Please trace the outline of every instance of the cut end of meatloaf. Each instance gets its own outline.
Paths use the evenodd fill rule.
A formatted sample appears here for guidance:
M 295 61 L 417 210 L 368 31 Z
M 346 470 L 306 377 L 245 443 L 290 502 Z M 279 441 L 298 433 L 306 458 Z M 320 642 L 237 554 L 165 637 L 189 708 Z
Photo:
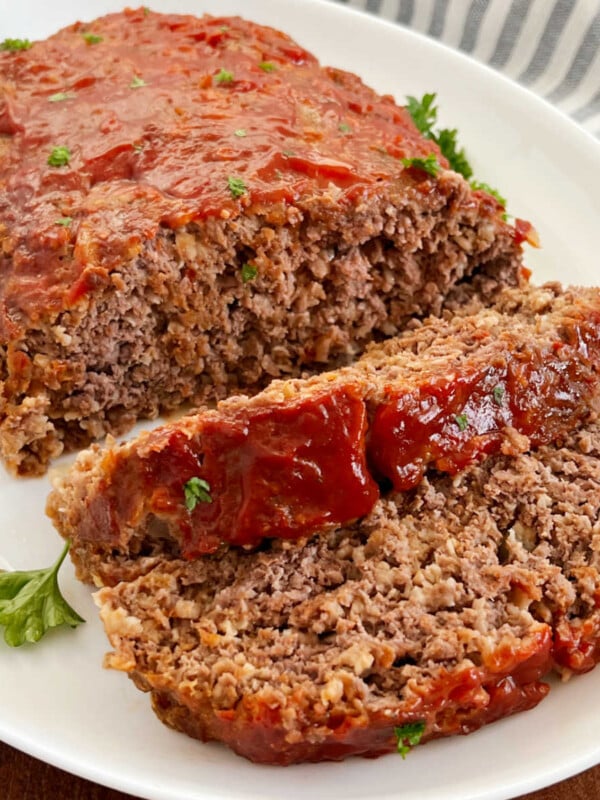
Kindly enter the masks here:
M 127 11 L 84 25 L 78 23 L 19 53 L 0 52 L 0 82 L 9 97 L 0 116 L 0 274 L 0 455 L 14 474 L 42 473 L 52 457 L 110 433 L 121 434 L 137 419 L 242 389 L 253 392 L 270 381 L 345 363 L 373 339 L 396 334 L 414 317 L 437 313 L 474 299 L 487 304 L 502 287 L 524 283 L 521 261 L 522 228 L 505 223 L 499 203 L 451 171 L 433 143 L 420 136 L 406 110 L 377 95 L 352 74 L 321 67 L 312 56 L 281 33 L 237 19 L 196 18 Z M 437 176 L 403 165 L 403 159 L 435 154 L 442 166 Z M 37 76 L 51 64 L 54 81 L 46 87 Z M 73 75 L 94 75 L 74 82 Z
M 355 365 L 305 380 L 278 382 L 254 397 L 231 397 L 216 407 L 166 425 L 126 443 L 82 452 L 71 471 L 57 477 L 46 508 L 60 534 L 72 541 L 71 555 L 82 580 L 113 584 L 156 556 L 192 558 L 215 551 L 224 543 L 254 548 L 265 538 L 300 539 L 368 515 L 380 494 L 413 489 L 433 469 L 453 475 L 495 453 L 517 453 L 557 439 L 585 422 L 598 409 L 600 393 L 600 291 L 596 289 L 567 289 L 554 284 L 524 292 L 506 291 L 496 306 L 471 315 L 430 319 L 402 336 L 371 348 Z M 194 495 L 194 486 L 203 487 L 204 495 Z
M 600 655 L 600 586 L 598 534 L 600 523 L 600 426 L 592 423 L 558 445 L 544 446 L 534 453 L 495 457 L 455 478 L 432 475 L 411 493 L 381 499 L 365 519 L 351 527 L 319 535 L 299 545 L 273 540 L 251 554 L 235 548 L 194 562 L 158 559 L 148 573 L 97 592 L 96 599 L 113 650 L 105 664 L 128 673 L 140 689 L 151 692 L 155 713 L 168 725 L 203 740 L 218 739 L 253 761 L 278 764 L 379 755 L 396 750 L 395 728 L 414 722 L 424 724 L 423 740 L 472 731 L 486 723 L 536 705 L 549 691 L 541 679 L 554 666 L 566 676 L 592 668 Z

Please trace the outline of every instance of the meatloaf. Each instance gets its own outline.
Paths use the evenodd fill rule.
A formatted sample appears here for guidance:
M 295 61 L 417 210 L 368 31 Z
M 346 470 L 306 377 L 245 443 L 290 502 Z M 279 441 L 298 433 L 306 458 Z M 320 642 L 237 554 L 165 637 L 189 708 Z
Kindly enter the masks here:
M 387 96 L 379 96 L 352 74 L 320 65 L 313 56 L 282 33 L 235 18 L 164 15 L 141 9 L 106 16 L 88 24 L 76 23 L 44 41 L 0 54 L 0 455 L 15 474 L 42 473 L 52 457 L 110 432 L 121 433 L 138 418 L 241 389 L 254 391 L 272 379 L 345 362 L 373 338 L 396 334 L 413 316 L 439 312 L 475 296 L 487 302 L 501 287 L 522 282 L 521 248 L 531 226 L 506 221 L 499 202 L 452 171 L 434 143 L 420 135 L 407 111 Z M 418 167 L 433 158 L 435 170 Z
M 238 548 L 192 561 L 161 558 L 148 573 L 97 593 L 96 598 L 113 650 L 105 664 L 128 673 L 140 689 L 151 692 L 156 715 L 170 726 L 203 740 L 218 739 L 253 761 L 278 764 L 385 754 L 418 739 L 468 733 L 486 723 L 536 705 L 550 689 L 542 679 L 554 666 L 564 677 L 593 668 L 600 655 L 600 425 L 590 422 L 561 443 L 514 456 L 498 454 L 452 478 L 440 474 L 427 476 L 416 490 L 382 498 L 361 522 L 293 544 L 276 538 L 250 554 Z
M 472 315 L 432 318 L 400 336 L 373 347 L 355 365 L 304 380 L 277 381 L 255 397 L 233 397 L 221 402 L 215 410 L 205 410 L 145 433 L 129 442 L 82 452 L 70 472 L 58 475 L 47 509 L 61 535 L 72 540 L 71 553 L 81 579 L 111 584 L 147 567 L 156 556 L 192 558 L 216 551 L 224 543 L 254 547 L 264 538 L 299 539 L 325 529 L 338 527 L 369 514 L 381 493 L 411 490 L 430 468 L 453 475 L 489 454 L 519 452 L 557 439 L 586 420 L 600 399 L 600 289 L 562 289 L 557 283 L 538 288 L 504 291 L 495 306 Z

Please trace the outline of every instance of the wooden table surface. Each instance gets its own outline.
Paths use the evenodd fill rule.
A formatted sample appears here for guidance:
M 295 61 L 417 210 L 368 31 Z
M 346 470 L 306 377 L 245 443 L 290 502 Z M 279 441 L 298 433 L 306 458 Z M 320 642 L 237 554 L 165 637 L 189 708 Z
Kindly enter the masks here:
M 30 757 L 0 742 L 0 797 L 4 800 L 132 800 L 131 796 L 105 788 L 69 774 Z M 600 765 L 577 776 L 548 788 L 523 796 L 518 800 L 600 800 Z

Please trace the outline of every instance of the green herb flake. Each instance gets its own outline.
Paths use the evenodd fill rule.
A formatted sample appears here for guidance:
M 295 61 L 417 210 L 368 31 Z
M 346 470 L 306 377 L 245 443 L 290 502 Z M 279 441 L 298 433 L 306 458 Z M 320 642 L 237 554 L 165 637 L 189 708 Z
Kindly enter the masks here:
M 484 182 L 480 182 L 473 179 L 470 183 L 472 189 L 476 191 L 482 191 L 494 197 L 498 201 L 501 206 L 506 207 L 507 201 L 497 190 L 493 188 L 488 184 Z
M 186 507 L 190 512 L 193 511 L 198 503 L 212 503 L 212 498 L 210 494 L 210 484 L 205 480 L 198 477 L 193 477 L 184 484 L 184 494 Z
M 412 723 L 408 723 L 399 727 L 395 727 L 394 731 L 397 741 L 397 750 L 404 760 L 412 748 L 420 743 L 423 734 L 426 726 L 425 720 Z
M 136 154 L 142 153 L 143 149 L 143 145 L 139 143 L 135 143 L 131 145 Z
M 289 150 L 285 150 L 283 151 L 282 152 L 282 156 L 283 156 L 287 159 L 292 157 L 295 155 L 295 151 Z
M 228 176 L 228 187 L 230 191 L 233 198 L 237 199 L 247 193 L 247 187 L 242 179 L 234 176 Z
M 228 32 L 229 28 L 227 25 L 223 25 L 219 27 L 219 31 L 222 33 Z
M 500 385 L 496 385 L 493 390 L 493 398 L 495 403 L 500 406 L 502 403 L 505 392 L 504 386 Z
M 23 51 L 29 49 L 32 45 L 31 41 L 27 39 L 21 39 L 5 38 L 0 44 L 0 50 L 7 51 Z
M 82 33 L 82 37 L 88 45 L 93 45 L 101 43 L 103 41 L 103 37 L 100 35 L 92 33 Z
M 73 218 L 69 216 L 65 216 L 55 220 L 55 224 L 61 226 L 65 227 L 69 227 L 71 224 L 73 220 Z
M 242 138 L 248 135 L 246 129 L 241 128 L 234 131 L 234 136 Z
M 349 133 L 353 130 L 352 129 L 350 125 L 346 123 L 340 123 L 338 126 L 338 130 L 343 133 L 345 134 Z
M 60 167 L 68 165 L 70 160 L 71 154 L 69 148 L 65 146 L 58 146 L 53 148 L 47 159 L 48 165 L 54 167 Z
M 263 61 L 259 63 L 259 68 L 268 74 L 277 70 L 277 66 L 273 62 L 267 61 Z
M 136 75 L 134 75 L 134 76 L 130 84 L 129 83 L 129 88 L 134 89 L 140 88 L 145 86 L 147 85 L 145 81 L 140 77 Z
M 463 432 L 467 429 L 469 425 L 467 415 L 463 413 L 459 415 L 455 415 L 454 419 L 460 431 Z
M 143 9 L 143 13 L 145 17 L 149 15 L 150 13 L 150 8 L 146 6 L 144 6 Z
M 73 99 L 77 96 L 72 92 L 59 92 L 54 94 L 53 94 L 48 97 L 48 101 L 53 103 L 66 101 L 67 100 Z
M 249 263 L 245 263 L 241 268 L 241 272 L 242 282 L 246 283 L 255 279 L 257 275 L 258 271 L 257 267 Z
M 214 78 L 216 83 L 223 84 L 230 84 L 234 82 L 234 74 L 231 72 L 221 68 Z
M 432 153 L 425 158 L 403 158 L 402 163 L 405 167 L 419 169 L 434 177 L 436 177 L 442 168 L 438 161 L 436 156 Z
M 45 569 L 26 571 L 5 572 L 0 574 L 0 623 L 4 628 L 4 639 L 9 646 L 16 647 L 28 642 L 38 642 L 49 629 L 64 624 L 74 628 L 84 621 L 65 600 L 60 591 L 57 578 L 59 570 L 71 544 L 67 541 L 60 556 L 54 565 Z

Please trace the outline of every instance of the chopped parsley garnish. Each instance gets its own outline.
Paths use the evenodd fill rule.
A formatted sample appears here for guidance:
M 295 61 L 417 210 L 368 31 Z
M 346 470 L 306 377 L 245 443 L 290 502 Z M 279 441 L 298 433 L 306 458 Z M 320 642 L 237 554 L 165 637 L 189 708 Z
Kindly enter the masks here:
M 343 133 L 349 133 L 353 130 L 352 129 L 350 125 L 346 123 L 340 123 L 338 126 L 338 130 Z
M 249 263 L 245 263 L 241 269 L 241 275 L 243 283 L 247 283 L 255 278 L 258 272 L 257 267 Z
M 134 89 L 140 88 L 146 86 L 146 82 L 140 77 L 136 75 L 135 75 L 129 85 L 129 88 Z
M 194 510 L 198 502 L 207 503 L 212 503 L 212 498 L 210 494 L 210 486 L 207 481 L 198 477 L 193 477 L 184 484 L 184 495 L 186 508 L 190 511 Z
M 263 61 L 259 63 L 259 68 L 265 72 L 269 73 L 277 70 L 277 66 L 272 62 L 268 61 Z
M 139 143 L 135 143 L 131 145 L 136 154 L 142 153 L 143 149 L 143 145 Z
M 238 137 L 244 137 L 247 135 L 247 131 L 245 129 L 241 128 L 234 131 L 234 135 Z
M 289 150 L 286 150 L 282 151 L 282 154 L 286 159 L 294 156 L 295 155 L 295 151 Z
M 74 627 L 85 622 L 65 600 L 58 585 L 57 575 L 69 549 L 71 542 L 67 541 L 61 554 L 54 565 L 46 569 L 6 572 L 0 573 L 0 625 L 4 626 L 4 639 L 9 646 L 16 647 L 28 642 L 38 642 L 50 628 L 65 624 Z
M 234 199 L 240 198 L 242 196 L 247 192 L 247 188 L 243 180 L 234 176 L 228 176 L 228 187 Z
M 92 33 L 83 33 L 82 36 L 88 45 L 94 45 L 102 42 L 104 38 L 100 35 Z
M 394 727 L 394 732 L 397 739 L 397 750 L 404 760 L 407 755 L 414 746 L 418 745 L 425 730 L 426 724 L 424 720 L 412 723 L 408 723 L 399 727 Z
M 48 101 L 53 103 L 57 102 L 61 102 L 72 99 L 76 97 L 75 93 L 71 92 L 59 92 L 54 94 L 53 94 L 48 97 Z
M 21 51 L 29 49 L 32 45 L 31 41 L 27 39 L 5 38 L 0 45 L 0 50 L 7 51 Z
M 48 165 L 55 167 L 65 166 L 69 164 L 71 154 L 69 148 L 65 146 L 58 146 L 53 148 L 47 160 Z
M 503 398 L 505 393 L 505 388 L 501 385 L 497 385 L 493 390 L 493 394 L 494 402 L 498 405 L 502 405 Z
M 71 224 L 73 220 L 73 218 L 68 216 L 64 216 L 55 220 L 55 224 L 58 225 L 65 227 L 69 227 Z
M 464 414 L 455 415 L 454 419 L 458 427 L 461 432 L 465 431 L 468 427 L 468 420 L 467 415 L 463 413 Z
M 143 12 L 144 16 L 148 16 L 150 12 L 150 8 L 146 6 L 143 7 Z
M 434 177 L 436 177 L 442 168 L 438 161 L 436 156 L 432 153 L 425 158 L 403 158 L 402 162 L 405 167 L 419 169 Z
M 231 72 L 221 68 L 215 76 L 215 81 L 220 84 L 229 84 L 234 82 L 234 74 Z
M 507 200 L 496 190 L 484 182 L 480 182 L 473 179 L 470 183 L 472 189 L 477 191 L 478 190 L 484 191 L 492 196 L 504 207 L 506 207 Z

